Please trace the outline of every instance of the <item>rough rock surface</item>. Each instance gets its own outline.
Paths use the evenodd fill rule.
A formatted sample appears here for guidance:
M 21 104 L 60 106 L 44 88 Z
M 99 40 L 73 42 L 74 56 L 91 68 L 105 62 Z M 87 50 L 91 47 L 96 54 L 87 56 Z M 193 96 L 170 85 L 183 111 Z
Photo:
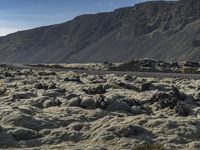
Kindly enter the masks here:
M 181 149 L 185 150 L 194 149 L 198 149 L 200 145 L 200 121 L 199 88 L 200 80 L 167 78 L 163 79 L 134 77 L 130 76 L 121 76 L 112 74 L 99 77 L 86 74 L 82 75 L 74 72 L 56 72 L 56 74 L 48 70 L 27 72 L 29 70 L 11 70 L 7 68 L 1 67 L 0 72 L 3 77 L 0 83 L 1 88 L 0 97 L 0 149 L 6 148 L 13 149 L 89 149 L 93 150 L 98 149 L 134 149 L 137 145 L 141 146 L 146 144 L 153 145 L 167 149 Z M 127 86 L 119 86 L 129 84 L 136 88 L 127 88 Z M 146 88 L 141 89 L 142 85 Z M 152 83 L 147 86 L 146 83 Z M 7 75 L 3 75 L 5 71 Z
M 72 20 L 64 23 L 18 32 L 0 38 L 0 62 L 5 63 L 35 63 L 39 62 L 43 63 L 84 62 L 103 62 L 107 61 L 114 62 L 119 62 L 136 58 L 151 58 L 169 60 L 200 60 L 200 53 L 199 49 L 200 45 L 200 0 L 175 0 L 167 1 L 159 0 L 147 2 L 130 7 L 118 9 L 112 12 L 78 16 Z M 68 80 L 74 80 L 73 78 Z

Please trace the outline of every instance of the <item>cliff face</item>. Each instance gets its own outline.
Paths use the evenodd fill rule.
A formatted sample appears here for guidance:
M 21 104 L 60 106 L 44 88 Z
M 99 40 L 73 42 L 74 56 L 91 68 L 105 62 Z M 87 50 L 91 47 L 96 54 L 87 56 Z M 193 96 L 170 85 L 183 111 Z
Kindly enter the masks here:
M 141 3 L 131 7 L 118 9 L 112 12 L 89 15 L 85 15 L 77 17 L 70 21 L 60 24 L 38 28 L 30 30 L 18 32 L 4 37 L 0 37 L 0 62 L 33 63 L 45 63 L 68 62 L 99 62 L 108 61 L 119 62 L 134 58 L 143 58 L 147 57 L 152 58 L 156 58 L 168 60 L 186 60 L 190 59 L 195 60 L 200 60 L 200 0 L 181 0 L 179 1 L 158 1 Z

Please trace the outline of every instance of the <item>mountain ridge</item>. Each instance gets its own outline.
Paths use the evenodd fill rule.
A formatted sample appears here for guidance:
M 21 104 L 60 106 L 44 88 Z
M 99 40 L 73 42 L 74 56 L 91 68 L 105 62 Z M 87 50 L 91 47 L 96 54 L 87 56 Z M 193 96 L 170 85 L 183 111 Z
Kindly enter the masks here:
M 59 24 L 36 28 L 34 29 L 22 31 L 8 35 L 4 37 L 0 37 L 0 62 L 5 63 L 44 63 L 93 62 L 102 62 L 106 61 L 117 62 L 126 61 L 135 58 L 151 58 L 169 60 L 200 60 L 199 47 L 195 47 L 192 43 L 200 37 L 200 24 L 198 21 L 200 18 L 200 1 L 196 0 L 181 0 L 179 1 L 151 1 L 137 4 L 132 7 L 120 8 L 110 12 L 83 15 L 76 17 L 72 20 Z

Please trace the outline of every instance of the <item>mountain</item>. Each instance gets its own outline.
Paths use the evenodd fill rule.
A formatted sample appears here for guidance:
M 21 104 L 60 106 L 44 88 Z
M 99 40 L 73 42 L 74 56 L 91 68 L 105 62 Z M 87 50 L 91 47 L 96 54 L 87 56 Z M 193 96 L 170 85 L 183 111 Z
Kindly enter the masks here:
M 143 3 L 130 7 L 118 9 L 112 12 L 103 13 L 79 16 L 70 21 L 63 23 L 14 33 L 0 38 L 0 62 L 19 63 L 46 63 L 79 62 L 102 62 L 106 61 L 117 62 L 126 61 L 135 58 L 149 58 L 169 60 L 200 60 L 200 0 L 181 0 L 179 1 L 151 1 Z

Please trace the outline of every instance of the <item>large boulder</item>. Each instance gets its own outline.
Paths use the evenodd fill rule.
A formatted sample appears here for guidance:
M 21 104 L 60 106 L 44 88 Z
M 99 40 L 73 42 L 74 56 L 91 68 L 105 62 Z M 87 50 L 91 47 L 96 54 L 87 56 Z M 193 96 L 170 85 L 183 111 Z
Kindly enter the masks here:
M 131 108 L 131 112 L 133 115 L 146 114 L 146 111 L 144 110 L 140 107 L 136 106 L 132 106 Z
M 67 106 L 71 107 L 80 106 L 81 100 L 79 97 L 76 97 L 71 99 L 67 102 Z M 83 103 L 82 105 L 84 105 Z
M 86 88 L 82 89 L 86 94 L 94 95 L 97 94 L 105 94 L 106 92 L 106 91 L 103 87 L 103 85 L 93 85 L 95 86 L 90 86 Z
M 37 96 L 33 93 L 31 92 L 16 92 L 18 93 L 14 93 L 12 97 L 13 100 L 20 99 L 28 99 L 32 97 L 33 97 Z
M 174 109 L 176 105 L 177 105 L 179 101 L 183 100 L 181 95 L 178 89 L 176 88 L 172 88 L 172 91 L 168 92 L 162 92 L 154 94 L 150 101 L 153 105 L 153 103 L 157 103 L 158 107 L 157 109 L 163 109 L 168 107 L 172 109 Z
M 44 108 L 52 107 L 56 106 L 60 106 L 62 103 L 61 104 L 60 100 L 56 99 L 50 99 L 45 101 L 44 100 L 43 107 Z
M 15 139 L 20 140 L 27 140 L 41 137 L 39 133 L 36 131 L 30 129 L 22 128 L 18 128 L 13 130 L 8 131 L 8 134 L 12 135 Z
M 109 95 L 105 97 L 105 100 L 104 100 L 107 105 L 106 109 L 112 111 L 129 111 L 131 107 L 125 100 L 124 97 L 122 97 L 118 95 Z
M 80 105 L 82 108 L 94 108 L 96 104 L 95 100 L 89 97 L 84 97 L 81 102 Z

